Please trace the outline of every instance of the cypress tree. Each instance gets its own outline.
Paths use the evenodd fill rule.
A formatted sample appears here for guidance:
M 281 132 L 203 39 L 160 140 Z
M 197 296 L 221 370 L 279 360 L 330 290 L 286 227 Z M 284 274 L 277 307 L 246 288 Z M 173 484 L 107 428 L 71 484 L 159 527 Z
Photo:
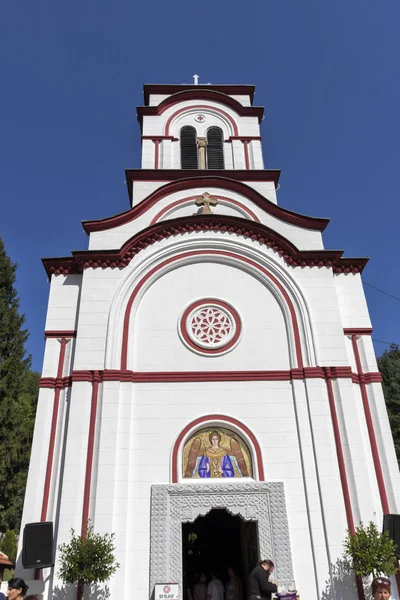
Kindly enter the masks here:
M 383 354 L 377 360 L 379 369 L 382 375 L 382 384 L 392 432 L 398 461 L 400 466 L 400 348 L 397 344 L 392 344 L 389 350 L 385 350 Z
M 15 285 L 17 265 L 11 261 L 5 250 L 3 241 L 0 237 L 0 438 L 0 530 L 4 531 L 8 529 L 19 530 L 26 482 L 37 399 L 39 374 L 30 371 L 31 361 L 30 355 L 26 355 L 25 345 L 29 335 L 24 327 L 26 319 L 19 311 L 19 301 Z

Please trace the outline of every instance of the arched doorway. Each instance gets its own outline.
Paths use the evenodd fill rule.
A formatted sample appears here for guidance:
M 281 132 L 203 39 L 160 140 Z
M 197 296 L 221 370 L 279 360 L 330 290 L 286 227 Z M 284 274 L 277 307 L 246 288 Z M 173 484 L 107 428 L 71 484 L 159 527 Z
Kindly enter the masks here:
M 246 596 L 247 581 L 249 573 L 256 563 L 259 555 L 257 521 L 245 521 L 238 515 L 234 516 L 224 509 L 212 509 L 207 515 L 198 517 L 193 523 L 182 523 L 183 596 L 184 600 L 191 600 L 188 591 L 192 589 L 202 573 L 207 574 L 209 580 L 210 572 L 218 572 L 220 578 L 225 585 L 228 580 L 227 570 L 230 565 L 242 581 L 243 597 Z

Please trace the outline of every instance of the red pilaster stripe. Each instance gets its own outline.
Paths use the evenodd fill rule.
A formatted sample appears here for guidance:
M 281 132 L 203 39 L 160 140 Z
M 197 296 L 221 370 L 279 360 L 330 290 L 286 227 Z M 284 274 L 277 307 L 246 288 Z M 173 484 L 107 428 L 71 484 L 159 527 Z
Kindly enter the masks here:
M 352 535 L 355 533 L 355 529 L 348 483 L 344 459 L 340 433 L 332 383 L 331 375 L 328 371 L 326 379 L 326 384 L 328 396 L 335 442 L 337 456 L 340 476 L 343 493 L 346 515 L 349 530 Z
M 84 495 L 82 515 L 82 527 L 81 534 L 83 537 L 86 533 L 86 527 L 89 515 L 90 494 L 91 488 L 91 481 L 93 461 L 93 456 L 95 436 L 95 430 L 97 410 L 98 390 L 99 383 L 101 379 L 99 371 L 93 371 L 92 378 L 92 387 L 91 406 L 89 430 L 87 451 L 86 468 L 85 478 Z
M 359 382 L 363 405 L 364 412 L 371 448 L 374 465 L 378 486 L 382 508 L 385 515 L 390 513 L 389 507 L 382 470 L 372 417 L 369 404 L 367 389 L 366 390 L 365 376 L 363 372 L 357 340 L 357 334 L 352 334 L 352 344 L 359 378 Z
M 159 169 L 159 150 L 160 140 L 158 139 L 154 139 L 155 149 L 155 160 L 154 167 L 155 169 Z
M 50 434 L 48 454 L 45 478 L 41 515 L 41 522 L 46 521 L 48 506 L 52 471 L 54 454 L 54 450 L 56 435 L 59 406 L 59 400 L 61 389 L 61 387 L 55 387 L 52 420 Z M 65 356 L 66 344 L 67 343 L 66 338 L 63 337 L 61 341 L 57 373 L 57 378 L 59 381 L 62 377 Z

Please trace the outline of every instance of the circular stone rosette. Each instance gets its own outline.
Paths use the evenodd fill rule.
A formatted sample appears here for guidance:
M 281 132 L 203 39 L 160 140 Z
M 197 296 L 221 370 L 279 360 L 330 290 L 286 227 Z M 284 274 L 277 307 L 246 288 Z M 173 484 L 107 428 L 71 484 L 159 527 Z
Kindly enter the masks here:
M 241 323 L 239 315 L 234 308 L 225 302 L 215 299 L 203 299 L 193 303 L 186 308 L 179 321 L 178 328 L 180 336 L 185 345 L 197 353 L 207 355 L 221 355 L 233 349 L 238 342 L 241 334 Z

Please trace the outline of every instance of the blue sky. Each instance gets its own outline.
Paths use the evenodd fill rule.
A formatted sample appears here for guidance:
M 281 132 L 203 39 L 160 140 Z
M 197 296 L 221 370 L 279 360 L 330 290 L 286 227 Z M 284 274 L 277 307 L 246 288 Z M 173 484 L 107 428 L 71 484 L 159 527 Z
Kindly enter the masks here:
M 265 167 L 282 169 L 279 203 L 285 207 L 309 215 L 332 218 L 324 237 L 326 248 L 342 248 L 348 256 L 372 256 L 363 279 L 400 297 L 399 244 L 400 82 L 398 75 L 400 5 L 397 0 L 276 0 L 183 2 L 178 0 L 136 3 L 131 0 L 3 0 L 0 9 L 1 132 L 0 137 L 0 231 L 11 259 L 19 263 L 17 286 L 30 334 L 28 349 L 32 355 L 34 368 L 41 371 L 48 284 L 40 257 L 63 256 L 88 245 L 80 220 L 103 218 L 129 208 L 123 169 L 140 167 L 140 133 L 135 108 L 142 103 L 142 83 L 191 83 L 194 72 L 200 74 L 200 81 L 215 83 L 248 83 L 257 85 L 255 104 L 267 106 L 262 128 Z M 399 303 L 366 287 L 376 340 L 400 342 Z M 386 346 L 376 343 L 376 352 L 381 353 Z

